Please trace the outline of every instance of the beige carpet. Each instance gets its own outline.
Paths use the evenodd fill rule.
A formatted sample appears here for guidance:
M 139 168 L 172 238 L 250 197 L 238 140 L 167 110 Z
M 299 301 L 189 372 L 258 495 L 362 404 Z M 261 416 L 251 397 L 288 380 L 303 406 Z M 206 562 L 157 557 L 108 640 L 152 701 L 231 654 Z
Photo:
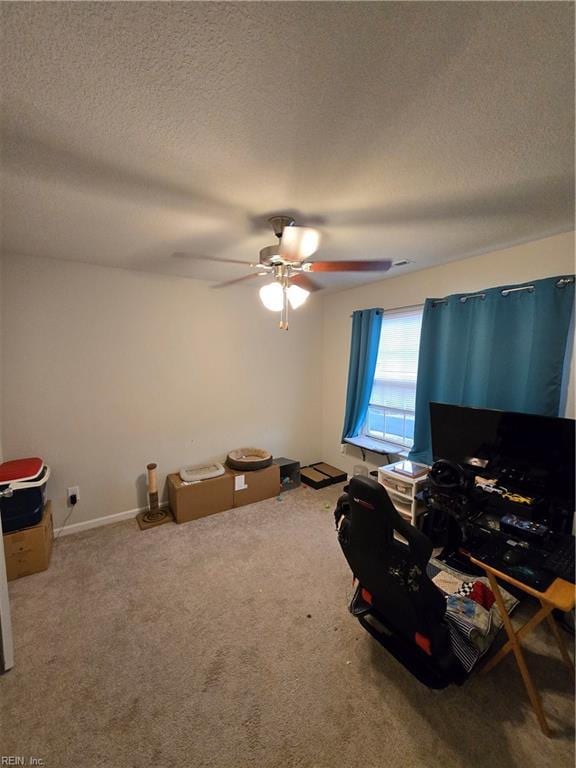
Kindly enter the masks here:
M 573 691 L 556 650 L 541 627 L 531 642 L 529 660 L 556 735 L 551 741 L 541 735 L 511 658 L 487 676 L 475 676 L 463 687 L 430 693 L 378 646 L 346 611 L 352 580 L 334 535 L 332 509 L 338 487 L 321 491 L 301 489 L 272 500 L 180 526 L 172 524 L 140 533 L 135 520 L 59 539 L 49 571 L 11 583 L 17 667 L 0 678 L 0 754 L 42 757 L 45 768 L 135 768 L 179 766 L 187 768 L 352 768 L 466 766 L 562 768 L 573 766 Z

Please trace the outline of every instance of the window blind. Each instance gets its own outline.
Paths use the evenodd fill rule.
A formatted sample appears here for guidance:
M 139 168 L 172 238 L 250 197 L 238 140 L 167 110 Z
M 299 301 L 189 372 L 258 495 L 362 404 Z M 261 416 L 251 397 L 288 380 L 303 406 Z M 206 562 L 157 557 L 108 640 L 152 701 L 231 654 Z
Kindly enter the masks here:
M 417 306 L 384 312 L 382 324 L 376 368 L 364 433 L 377 438 L 391 440 L 407 446 L 412 444 L 417 371 L 423 307 Z
M 376 369 L 370 403 L 391 408 L 414 411 L 418 357 L 423 307 L 412 307 L 384 313 Z

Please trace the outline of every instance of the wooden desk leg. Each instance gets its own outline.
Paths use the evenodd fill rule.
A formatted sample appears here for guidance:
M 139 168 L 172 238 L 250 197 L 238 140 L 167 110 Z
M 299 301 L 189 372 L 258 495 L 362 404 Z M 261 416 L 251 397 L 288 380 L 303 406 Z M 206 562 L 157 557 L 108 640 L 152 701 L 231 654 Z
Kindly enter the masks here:
M 526 664 L 520 643 L 516 635 L 501 594 L 496 579 L 488 570 L 487 573 L 488 579 L 498 607 L 519 669 L 527 692 L 531 703 L 536 715 L 541 729 L 544 734 L 549 737 L 551 733 L 546 720 L 542 706 L 541 700 L 538 692 L 534 685 Z
M 546 618 L 553 608 L 543 603 L 541 609 L 534 614 L 529 621 L 514 633 L 519 641 Z M 511 642 L 507 641 L 502 647 L 485 665 L 481 670 L 482 674 L 489 672 L 492 669 L 513 650 Z
M 573 679 L 575 675 L 574 664 L 571 658 L 564 639 L 552 615 L 548 614 L 546 617 L 549 627 L 554 635 L 563 658 L 570 671 Z

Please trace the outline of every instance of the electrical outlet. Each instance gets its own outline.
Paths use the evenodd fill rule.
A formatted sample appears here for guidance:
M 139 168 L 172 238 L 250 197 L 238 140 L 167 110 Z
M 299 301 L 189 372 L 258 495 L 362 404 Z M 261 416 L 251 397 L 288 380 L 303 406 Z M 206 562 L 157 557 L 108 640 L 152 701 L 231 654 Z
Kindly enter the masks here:
M 79 491 L 79 486 L 67 487 L 67 505 L 70 507 L 74 506 L 78 502 L 80 498 Z M 75 502 L 72 501 L 73 497 L 75 497 Z

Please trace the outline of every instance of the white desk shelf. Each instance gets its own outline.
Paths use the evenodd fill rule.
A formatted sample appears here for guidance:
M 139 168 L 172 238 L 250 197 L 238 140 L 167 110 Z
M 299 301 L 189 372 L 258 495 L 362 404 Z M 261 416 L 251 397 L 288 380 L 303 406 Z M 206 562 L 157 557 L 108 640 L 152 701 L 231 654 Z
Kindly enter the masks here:
M 415 526 L 417 516 L 422 513 L 425 509 L 424 505 L 415 498 L 417 493 L 419 492 L 426 481 L 426 474 L 420 476 L 416 478 L 411 478 L 395 471 L 394 468 L 403 462 L 396 462 L 378 468 L 378 482 L 384 486 L 388 493 L 398 512 L 406 519 Z

